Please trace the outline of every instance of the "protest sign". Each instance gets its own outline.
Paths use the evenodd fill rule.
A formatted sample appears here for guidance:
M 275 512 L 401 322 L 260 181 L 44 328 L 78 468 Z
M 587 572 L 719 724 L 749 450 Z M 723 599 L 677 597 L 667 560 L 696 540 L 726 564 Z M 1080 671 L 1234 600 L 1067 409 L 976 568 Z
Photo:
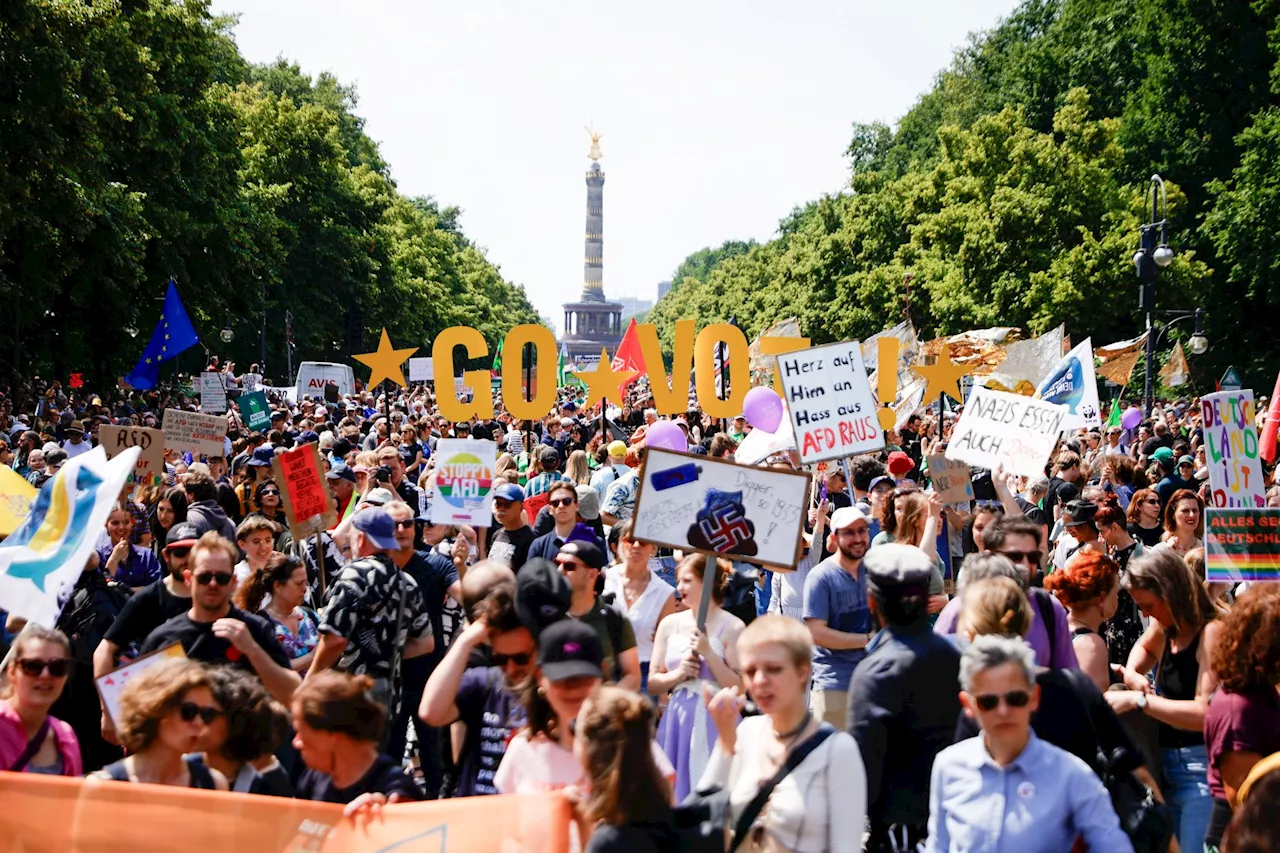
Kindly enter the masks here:
M 222 374 L 215 372 L 201 372 L 199 388 L 201 399 L 201 410 L 207 413 L 218 414 L 226 413 L 227 403 L 226 389 Z
M 142 485 L 152 485 L 160 482 L 166 473 L 164 464 L 165 434 L 161 429 L 101 425 L 98 434 L 99 442 L 105 451 L 108 459 L 113 458 L 131 447 L 136 447 L 140 450 L 130 482 Z
M 276 482 L 281 487 L 281 497 L 290 529 L 295 541 L 335 526 L 337 522 L 336 504 L 327 482 L 317 445 L 308 443 L 275 455 L 272 463 Z
M 496 462 L 497 449 L 494 442 L 474 439 L 439 439 L 435 453 L 437 461 L 430 508 L 430 519 L 433 524 L 463 524 L 487 528 L 492 522 L 491 485 Z
M 429 381 L 434 379 L 433 363 L 431 357 L 413 357 L 408 360 L 410 381 Z
M 1043 476 L 1045 465 L 1055 446 L 1067 412 L 1067 406 L 976 386 L 960 418 L 956 423 L 945 454 L 947 458 L 990 469 L 1002 464 L 1006 472 L 1029 477 Z
M 186 658 L 185 651 L 180 643 L 175 642 L 167 646 L 139 657 L 132 661 L 95 679 L 94 683 L 104 708 L 114 725 L 118 717 L 119 698 L 128 680 L 158 664 L 174 658 Z
M 269 428 L 271 420 L 268 402 L 264 391 L 259 391 L 249 394 L 242 394 L 237 400 L 246 428 L 251 431 L 264 431 Z
M 1091 339 L 1087 338 L 1061 359 L 1038 386 L 1036 396 L 1048 402 L 1066 405 L 1068 412 L 1061 425 L 1062 429 L 1097 428 L 1101 426 L 1100 409 Z
M 6 536 L 13 532 L 27 516 L 37 493 L 36 489 L 25 479 L 12 469 L 4 465 L 0 465 L 0 536 Z
M 166 437 L 165 444 L 168 449 L 188 451 L 195 455 L 216 456 L 223 456 L 225 452 L 226 418 L 222 415 L 208 414 L 172 409 L 165 409 L 163 417 L 163 431 Z
M 697 551 L 765 565 L 793 567 L 799 557 L 810 479 L 804 472 L 752 467 L 718 459 L 650 447 L 647 451 L 636 499 L 634 515 L 634 539 L 689 552 Z
M 876 406 L 867 377 L 859 342 L 852 341 L 807 349 L 777 356 L 777 368 L 784 390 L 797 445 L 803 464 L 839 458 L 883 448 L 886 442 L 876 416 Z
M 1201 406 L 1206 464 L 1209 472 L 1210 494 L 1209 505 L 1215 507 L 1265 507 L 1265 487 L 1259 451 L 1260 445 L 1255 422 L 1255 404 L 1252 390 L 1245 389 L 1208 394 L 1201 398 Z
M 739 444 L 734 454 L 734 459 L 742 464 L 755 465 L 776 454 L 783 454 L 797 449 L 789 418 L 784 417 L 775 433 L 769 433 L 757 428 L 750 429 L 746 436 Z
M 932 454 L 927 457 L 928 473 L 935 491 L 944 503 L 957 503 L 975 500 L 970 469 L 968 464 L 947 459 L 945 454 Z
M 1206 511 L 1205 544 L 1206 578 L 1207 582 L 1280 581 L 1280 508 L 1220 508 L 1208 507 Z

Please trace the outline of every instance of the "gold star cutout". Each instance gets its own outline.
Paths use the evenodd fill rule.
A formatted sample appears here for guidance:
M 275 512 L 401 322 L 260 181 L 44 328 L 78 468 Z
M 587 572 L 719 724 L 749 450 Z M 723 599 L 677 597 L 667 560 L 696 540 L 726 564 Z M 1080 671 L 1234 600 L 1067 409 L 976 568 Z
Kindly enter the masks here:
M 371 371 L 370 380 L 367 387 L 374 388 L 384 379 L 389 379 L 402 387 L 407 387 L 404 378 L 402 366 L 405 361 L 418 351 L 418 347 L 393 349 L 387 331 L 384 326 L 377 352 L 353 355 L 354 359 L 370 367 Z
M 624 395 L 619 391 L 621 384 L 635 375 L 635 371 L 614 371 L 611 366 L 611 361 L 606 350 L 602 348 L 601 359 L 592 372 L 577 373 L 578 378 L 586 382 L 588 388 L 583 408 L 590 409 L 596 401 L 611 399 L 619 403 Z
M 911 365 L 912 371 L 928 383 L 923 398 L 926 405 L 937 399 L 944 393 L 951 397 L 958 403 L 964 403 L 959 384 L 961 378 L 971 372 L 967 366 L 952 362 L 950 346 L 944 345 L 938 358 L 933 365 Z

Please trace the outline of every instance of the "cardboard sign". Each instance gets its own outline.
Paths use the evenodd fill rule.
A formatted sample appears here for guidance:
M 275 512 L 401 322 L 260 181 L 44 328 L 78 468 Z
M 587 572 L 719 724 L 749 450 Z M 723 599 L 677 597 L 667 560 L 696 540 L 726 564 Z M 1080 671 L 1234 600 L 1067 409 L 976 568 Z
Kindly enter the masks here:
M 1259 438 L 1255 423 L 1255 407 L 1253 391 L 1247 389 L 1209 394 L 1201 397 L 1205 455 L 1211 491 L 1209 505 L 1215 507 L 1266 507 L 1265 485 L 1259 453 Z
M 129 679 L 160 663 L 170 659 L 187 657 L 181 643 L 174 643 L 139 657 L 133 661 L 95 679 L 94 683 L 104 707 L 113 723 L 117 720 L 120 695 Z
M 492 523 L 492 480 L 496 466 L 497 448 L 494 442 L 474 439 L 439 439 L 434 453 L 437 460 L 430 507 L 430 519 L 433 524 L 463 524 L 480 527 L 489 527 Z
M 224 415 L 207 414 L 171 409 L 166 409 L 163 414 L 163 430 L 166 437 L 166 448 L 188 451 L 194 455 L 223 456 L 225 452 L 225 437 L 228 423 Z
M 641 473 L 633 517 L 635 539 L 688 552 L 701 552 L 764 565 L 794 567 L 800 552 L 811 478 L 802 472 L 748 466 L 709 457 L 649 448 Z
M 143 485 L 153 485 L 162 481 L 166 473 L 164 464 L 165 434 L 161 429 L 101 425 L 98 432 L 99 442 L 106 452 L 108 459 L 113 458 L 129 448 L 136 447 L 140 449 L 131 482 Z
M 1210 582 L 1267 581 L 1280 581 L 1280 508 L 1256 508 L 1242 509 L 1208 507 L 1205 512 L 1206 580 Z
M 967 405 L 955 426 L 945 454 L 947 458 L 990 469 L 1002 464 L 1006 472 L 1029 477 L 1043 476 L 1045 466 L 1055 446 L 1068 410 L 1067 406 L 976 386 Z
M 249 394 L 242 394 L 237 400 L 246 428 L 252 431 L 264 431 L 269 428 L 271 421 L 271 413 L 264 390 Z
M 935 491 L 944 503 L 959 503 L 975 500 L 969 464 L 948 460 L 944 454 L 933 454 L 926 457 L 929 475 Z
M 409 368 L 409 381 L 430 381 L 434 379 L 433 363 L 431 357 L 413 357 L 408 360 Z
M 201 372 L 200 377 L 200 383 L 199 387 L 201 399 L 201 407 L 204 412 L 214 414 L 221 414 L 226 412 L 227 408 L 226 390 L 222 375 L 217 372 Z
M 330 529 L 337 524 L 336 502 L 328 485 L 317 444 L 308 443 L 299 447 L 276 454 L 272 462 L 276 484 L 280 486 L 282 502 L 293 538 L 297 541 L 307 536 Z
M 882 449 L 886 443 L 876 415 L 877 408 L 864 367 L 860 342 L 852 341 L 807 349 L 777 356 L 777 368 L 785 393 L 797 446 L 803 463 L 847 457 L 854 454 Z

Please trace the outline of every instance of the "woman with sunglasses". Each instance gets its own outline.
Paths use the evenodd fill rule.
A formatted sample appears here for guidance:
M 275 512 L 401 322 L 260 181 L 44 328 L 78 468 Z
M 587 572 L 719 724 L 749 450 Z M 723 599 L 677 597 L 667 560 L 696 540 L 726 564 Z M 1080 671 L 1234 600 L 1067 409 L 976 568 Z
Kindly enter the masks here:
M 28 623 L 14 641 L 7 658 L 8 689 L 0 702 L 0 769 L 12 772 L 24 772 L 51 775 L 79 776 L 83 774 L 80 746 L 71 726 L 50 715 L 50 709 L 65 688 L 71 664 L 69 641 L 64 633 Z
M 1165 532 L 1162 542 L 1150 549 L 1155 553 L 1167 550 L 1183 558 L 1194 549 L 1203 547 L 1203 515 L 1204 501 L 1194 492 L 1187 489 L 1178 489 L 1170 498 L 1165 510 L 1164 527 Z
M 1129 534 L 1139 540 L 1145 548 L 1152 548 L 1159 544 L 1164 534 L 1164 529 L 1161 522 L 1159 499 L 1154 489 L 1144 488 L 1133 493 L 1127 512 Z
M 285 513 L 282 505 L 279 486 L 270 478 L 257 484 L 254 491 L 254 496 L 257 509 L 252 515 L 260 515 L 279 525 L 284 525 L 286 521 Z
M 167 532 L 175 525 L 186 521 L 188 502 L 185 491 L 180 488 L 173 488 L 164 493 L 157 502 L 148 519 L 151 536 L 151 547 L 157 559 L 162 561 L 162 553 L 166 545 Z
M 285 708 L 272 700 L 255 676 L 227 667 L 209 667 L 208 674 L 216 703 L 226 711 L 207 726 L 198 746 L 206 763 L 226 777 L 231 791 L 269 796 L 294 797 L 294 788 L 285 771 L 273 754 L 282 742 L 288 740 L 291 721 Z
M 1036 853 L 1065 853 L 1081 837 L 1089 850 L 1113 853 L 1132 853 L 1134 847 L 1120 825 L 1107 790 L 1088 763 L 1038 737 L 1031 727 L 1032 714 L 1041 706 L 1041 691 L 1036 682 L 1034 654 L 1021 638 L 1006 636 L 979 636 L 962 653 L 960 671 L 960 697 L 965 716 L 979 724 L 979 735 L 959 742 L 939 753 L 933 764 L 930 788 L 929 835 L 924 848 L 927 853 L 997 849 Z M 1006 581 L 1013 590 L 1022 593 L 1012 581 Z
M 220 772 L 209 767 L 195 751 L 207 728 L 225 712 L 214 698 L 209 672 L 195 661 L 174 659 L 157 664 L 130 678 L 120 695 L 115 723 L 120 742 L 129 755 L 88 777 L 89 782 L 102 781 L 145 783 L 228 791 L 228 782 Z
M 297 559 L 281 553 L 274 553 L 268 557 L 264 567 L 255 571 L 239 585 L 233 599 L 240 609 L 266 616 L 274 628 L 275 636 L 289 657 L 291 667 L 295 672 L 306 673 L 319 641 L 317 616 L 314 611 L 303 606 L 308 590 L 307 568 Z

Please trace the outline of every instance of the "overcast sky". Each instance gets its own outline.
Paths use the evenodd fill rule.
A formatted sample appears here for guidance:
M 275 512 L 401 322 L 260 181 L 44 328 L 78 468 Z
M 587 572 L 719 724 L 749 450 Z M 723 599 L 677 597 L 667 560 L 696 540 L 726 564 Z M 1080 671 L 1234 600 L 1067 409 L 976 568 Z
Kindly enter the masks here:
M 603 134 L 605 295 L 656 299 L 656 288 L 690 252 L 731 239 L 768 240 L 792 207 L 845 186 L 851 122 L 895 121 L 917 100 L 971 32 L 989 28 L 1014 8 L 1014 0 L 873 0 L 761 2 L 754 0 L 624 3 L 383 0 L 214 0 L 214 11 L 239 15 L 234 37 L 248 60 L 265 63 L 283 55 L 313 75 L 325 70 L 357 88 L 367 133 L 380 144 L 402 193 L 431 195 L 463 209 L 462 227 L 512 282 L 523 284 L 540 313 L 561 324 L 560 303 L 581 293 L 589 122 Z

